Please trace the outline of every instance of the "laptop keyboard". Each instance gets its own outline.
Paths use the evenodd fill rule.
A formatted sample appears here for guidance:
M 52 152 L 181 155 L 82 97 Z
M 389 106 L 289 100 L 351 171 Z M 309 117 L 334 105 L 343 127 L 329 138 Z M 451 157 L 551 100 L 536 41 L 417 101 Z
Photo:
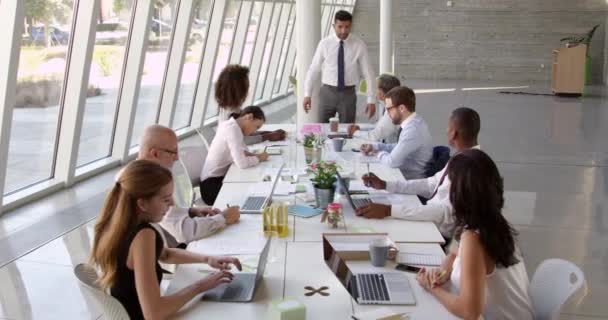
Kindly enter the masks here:
M 250 211 L 254 211 L 261 210 L 263 206 L 266 199 L 266 197 L 252 196 L 253 197 L 248 197 L 245 202 L 241 209 L 242 210 Z
M 352 199 L 354 204 L 356 208 L 360 208 L 360 207 L 368 205 L 372 203 L 371 199 L 367 198 L 354 198 L 356 199 Z
M 360 295 L 363 300 L 372 301 L 389 301 L 390 299 L 386 283 L 382 274 L 359 274 L 357 283 Z
M 227 286 L 222 296 L 222 299 L 224 299 L 228 300 L 235 299 L 240 297 L 243 291 L 243 289 L 242 285 L 236 283 L 231 285 Z

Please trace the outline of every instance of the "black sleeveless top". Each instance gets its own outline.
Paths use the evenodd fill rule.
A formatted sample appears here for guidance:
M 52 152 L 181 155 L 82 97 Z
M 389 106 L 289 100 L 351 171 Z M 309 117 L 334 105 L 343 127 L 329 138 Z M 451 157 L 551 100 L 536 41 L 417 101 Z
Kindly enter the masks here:
M 129 235 L 125 244 L 123 251 L 120 255 L 115 284 L 110 288 L 111 295 L 121 302 L 132 320 L 144 319 L 143 313 L 139 301 L 136 289 L 135 278 L 134 271 L 127 267 L 127 261 L 130 245 L 137 234 L 142 230 L 148 228 L 153 229 L 155 233 L 156 269 L 156 274 L 159 285 L 162 278 L 162 269 L 158 262 L 164 245 L 161 236 L 155 228 L 148 223 L 142 223 L 135 228 Z

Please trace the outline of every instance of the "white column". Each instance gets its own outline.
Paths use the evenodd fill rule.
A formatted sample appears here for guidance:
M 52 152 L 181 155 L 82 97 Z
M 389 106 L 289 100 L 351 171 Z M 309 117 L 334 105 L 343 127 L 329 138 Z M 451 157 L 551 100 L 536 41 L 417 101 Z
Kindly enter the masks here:
M 302 107 L 302 101 L 304 97 L 305 78 L 321 36 L 321 0 L 296 0 L 296 42 L 297 54 L 296 58 L 297 62 L 297 90 L 298 94 L 297 101 L 297 126 L 300 127 L 303 123 L 320 121 L 320 112 L 318 102 L 318 93 L 319 85 L 315 86 L 312 96 L 312 108 L 307 114 Z
M 380 73 L 394 73 L 393 48 L 392 12 L 392 0 L 380 0 L 380 17 L 379 52 L 380 58 L 379 65 Z

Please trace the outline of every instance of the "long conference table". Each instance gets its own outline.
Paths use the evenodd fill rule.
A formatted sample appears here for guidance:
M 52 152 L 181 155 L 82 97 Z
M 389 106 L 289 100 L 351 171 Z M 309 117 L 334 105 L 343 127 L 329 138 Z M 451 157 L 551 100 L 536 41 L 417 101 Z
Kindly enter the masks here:
M 354 300 L 327 266 L 323 258 L 322 233 L 348 233 L 375 232 L 387 233 L 391 239 L 399 245 L 437 246 L 445 241 L 433 223 L 408 221 L 389 218 L 381 220 L 371 220 L 357 216 L 343 195 L 336 198 L 343 205 L 343 221 L 337 230 L 320 221 L 320 216 L 305 218 L 288 215 L 289 232 L 287 237 L 274 239 L 271 244 L 270 257 L 266 267 L 263 280 L 259 283 L 253 302 L 245 303 L 211 302 L 202 300 L 200 295 L 181 308 L 175 318 L 180 319 L 268 319 L 270 302 L 279 299 L 294 299 L 306 305 L 306 319 L 351 319 L 351 315 L 364 311 L 378 309 L 376 305 L 360 305 Z M 281 155 L 275 156 L 253 168 L 241 169 L 231 166 L 213 207 L 223 208 L 227 205 L 240 205 L 251 194 L 262 193 L 270 189 L 272 182 L 266 180 L 285 163 L 284 171 L 302 174 L 306 166 L 303 147 L 296 143 L 296 125 L 265 125 L 262 130 L 284 129 L 288 134 L 287 141 L 261 144 L 252 148 L 263 148 L 268 145 L 280 145 Z M 243 272 L 255 272 L 259 255 L 266 240 L 262 232 L 262 215 L 242 214 L 239 222 L 209 237 L 190 243 L 187 250 L 214 255 L 221 254 L 238 256 L 244 266 Z M 403 319 L 446 319 L 455 318 L 433 297 L 418 285 L 414 273 L 402 272 L 408 279 L 416 300 L 416 306 L 387 306 L 396 312 L 406 313 Z M 323 152 L 323 159 L 336 161 L 344 173 L 360 178 L 367 170 L 367 164 L 359 163 L 358 154 L 349 150 L 359 146 L 363 141 L 350 138 L 344 148 L 345 152 L 336 153 L 328 143 Z M 208 266 L 199 264 L 177 266 L 165 294 L 174 293 L 202 278 L 212 271 Z M 303 178 L 297 182 L 307 186 L 307 192 L 303 194 L 289 194 L 283 190 L 286 184 L 279 182 L 272 199 L 293 204 L 311 204 L 313 190 L 307 179 Z M 369 261 L 347 261 L 348 266 L 355 272 L 395 272 L 395 262 L 390 260 L 384 268 L 372 267 Z M 374 193 L 371 197 L 375 202 L 420 204 L 417 196 Z M 403 179 L 400 171 L 377 163 L 369 163 L 370 170 L 383 179 Z M 316 288 L 323 286 L 329 287 L 329 296 L 315 295 L 305 296 L 305 286 Z

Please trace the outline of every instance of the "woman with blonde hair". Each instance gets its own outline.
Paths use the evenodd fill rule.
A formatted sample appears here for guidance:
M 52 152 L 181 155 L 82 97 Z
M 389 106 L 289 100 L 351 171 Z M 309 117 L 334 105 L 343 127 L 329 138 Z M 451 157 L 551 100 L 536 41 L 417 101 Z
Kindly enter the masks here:
M 131 319 L 164 319 L 178 311 L 183 305 L 200 293 L 232 280 L 233 276 L 228 270 L 232 264 L 241 269 L 238 259 L 230 257 L 214 257 L 197 254 L 185 250 L 164 248 L 163 240 L 151 223 L 159 222 L 172 204 L 173 185 L 171 171 L 153 162 L 145 160 L 136 160 L 127 165 L 108 195 L 95 225 L 95 233 L 91 259 L 92 263 L 98 266 L 101 272 L 98 284 L 104 289 L 110 289 L 111 294 L 120 301 L 127 311 Z M 220 270 L 169 296 L 161 296 L 159 286 L 162 275 L 162 270 L 158 261 L 175 264 L 192 263 L 205 263 Z

